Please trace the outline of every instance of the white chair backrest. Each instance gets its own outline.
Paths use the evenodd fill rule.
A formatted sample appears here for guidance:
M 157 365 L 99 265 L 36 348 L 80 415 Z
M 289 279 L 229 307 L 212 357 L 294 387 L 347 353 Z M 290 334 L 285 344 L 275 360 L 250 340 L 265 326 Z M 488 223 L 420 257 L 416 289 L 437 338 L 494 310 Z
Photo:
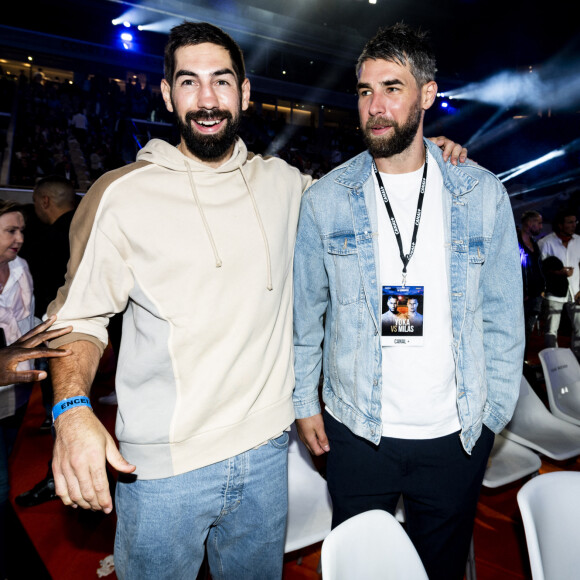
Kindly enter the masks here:
M 288 461 L 288 514 L 286 530 L 285 552 L 291 552 L 313 544 L 322 541 L 331 530 L 332 506 L 326 482 L 316 469 L 306 447 L 299 441 L 295 425 L 291 425 Z
M 507 439 L 500 434 L 496 434 L 493 446 L 483 480 L 483 486 L 490 488 L 496 488 L 515 481 L 538 471 L 541 466 L 541 460 L 538 455 L 528 448 Z
M 548 348 L 540 351 L 539 356 L 543 369 L 550 407 L 553 414 L 570 422 L 580 425 L 580 365 L 571 349 L 567 348 Z
M 580 427 L 572 424 L 552 414 L 532 389 L 526 379 L 522 376 L 520 387 L 520 395 L 512 418 L 502 433 L 505 437 L 557 460 L 564 460 L 580 454 Z
M 518 493 L 517 498 L 524 526 L 533 580 L 566 580 L 580 577 L 580 472 L 552 472 L 535 477 L 525 484 Z
M 323 580 L 379 579 L 384 580 L 427 580 L 427 575 L 419 556 L 401 524 L 388 512 L 380 510 L 371 510 L 353 517 L 336 527 L 323 542 L 321 558 Z
M 288 449 L 289 453 L 300 453 L 300 446 L 303 445 L 300 440 L 297 431 L 295 423 L 294 422 L 291 426 L 289 433 L 289 445 Z
M 520 392 L 515 411 L 509 426 L 512 427 L 522 425 L 531 426 L 535 424 L 540 420 L 550 414 L 549 411 L 533 390 L 525 377 L 522 376 L 520 384 Z

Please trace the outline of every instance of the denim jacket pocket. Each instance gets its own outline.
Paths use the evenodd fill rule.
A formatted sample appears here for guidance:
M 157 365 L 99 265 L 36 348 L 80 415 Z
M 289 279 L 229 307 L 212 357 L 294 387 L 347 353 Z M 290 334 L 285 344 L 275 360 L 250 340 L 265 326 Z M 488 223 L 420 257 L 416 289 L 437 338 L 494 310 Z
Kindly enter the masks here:
M 342 232 L 332 235 L 327 241 L 327 252 L 331 255 L 336 284 L 335 285 L 338 301 L 342 304 L 350 304 L 363 299 L 362 282 L 356 238 L 354 232 Z

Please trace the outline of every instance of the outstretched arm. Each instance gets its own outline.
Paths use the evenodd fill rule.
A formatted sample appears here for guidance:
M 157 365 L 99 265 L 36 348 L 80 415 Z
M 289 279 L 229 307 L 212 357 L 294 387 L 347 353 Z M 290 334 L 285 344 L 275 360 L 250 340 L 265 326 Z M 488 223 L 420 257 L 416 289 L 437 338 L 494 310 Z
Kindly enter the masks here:
M 46 371 L 36 370 L 17 370 L 18 364 L 24 361 L 40 358 L 65 357 L 69 355 L 71 351 L 64 349 L 52 349 L 45 346 L 38 346 L 47 341 L 62 336 L 71 332 L 72 326 L 57 330 L 48 330 L 57 317 L 53 316 L 37 326 L 21 337 L 11 345 L 0 349 L 0 386 L 18 383 L 26 383 L 44 379 L 47 375 Z
M 131 474 L 136 468 L 124 459 L 118 450 L 112 436 L 88 407 L 75 407 L 61 414 L 55 421 L 56 436 L 52 466 L 54 474 L 56 492 L 65 505 L 79 506 L 86 509 L 101 510 L 109 514 L 112 510 L 112 500 L 110 494 L 106 471 L 106 462 L 118 471 Z M 88 396 L 100 360 L 100 351 L 96 345 L 88 341 L 80 341 L 70 343 L 71 356 L 60 359 L 53 359 L 50 364 L 53 382 L 55 403 L 66 398 L 82 395 Z

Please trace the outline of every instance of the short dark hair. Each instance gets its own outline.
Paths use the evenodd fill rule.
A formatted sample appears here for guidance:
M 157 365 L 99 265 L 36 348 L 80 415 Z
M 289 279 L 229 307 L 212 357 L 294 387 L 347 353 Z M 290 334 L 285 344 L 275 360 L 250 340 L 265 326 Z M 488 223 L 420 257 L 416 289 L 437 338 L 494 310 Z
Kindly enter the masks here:
M 61 175 L 49 175 L 37 180 L 35 184 L 33 194 L 41 194 L 48 195 L 59 208 L 72 206 L 76 205 L 75 189 L 73 183 L 68 179 Z
M 522 214 L 521 219 L 521 224 L 524 225 L 532 219 L 538 218 L 542 217 L 540 213 L 538 211 L 532 210 L 527 210 Z
M 187 46 L 193 46 L 205 43 L 211 43 L 225 48 L 229 53 L 240 89 L 245 77 L 245 65 L 242 51 L 238 44 L 225 32 L 221 29 L 209 23 L 204 22 L 200 23 L 188 22 L 186 21 L 181 24 L 172 28 L 169 35 L 169 39 L 165 47 L 164 62 L 165 80 L 172 86 L 175 69 L 175 53 L 179 48 Z
M 572 216 L 576 217 L 576 209 L 569 207 L 563 207 L 558 210 L 555 215 L 552 224 L 554 226 L 558 229 L 563 224 L 566 217 Z
M 380 28 L 374 37 L 368 41 L 358 59 L 356 66 L 356 73 L 358 78 L 361 67 L 366 60 L 384 60 L 397 63 L 403 66 L 408 65 L 411 73 L 415 79 L 419 88 L 429 82 L 434 80 L 437 71 L 435 57 L 427 38 L 427 32 L 416 30 L 401 22 L 389 27 Z

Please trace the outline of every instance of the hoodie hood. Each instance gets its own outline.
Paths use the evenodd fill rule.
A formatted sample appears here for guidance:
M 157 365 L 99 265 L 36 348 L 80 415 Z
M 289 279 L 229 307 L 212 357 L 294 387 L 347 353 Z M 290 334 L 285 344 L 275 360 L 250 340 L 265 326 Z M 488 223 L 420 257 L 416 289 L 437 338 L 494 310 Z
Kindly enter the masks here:
M 200 172 L 208 172 L 225 173 L 237 170 L 246 163 L 248 155 L 248 151 L 243 141 L 237 136 L 234 146 L 234 150 L 229 160 L 217 168 L 210 167 L 183 154 L 176 146 L 172 145 L 161 139 L 152 139 L 137 153 L 137 161 L 147 161 L 174 171 L 183 171 Z

